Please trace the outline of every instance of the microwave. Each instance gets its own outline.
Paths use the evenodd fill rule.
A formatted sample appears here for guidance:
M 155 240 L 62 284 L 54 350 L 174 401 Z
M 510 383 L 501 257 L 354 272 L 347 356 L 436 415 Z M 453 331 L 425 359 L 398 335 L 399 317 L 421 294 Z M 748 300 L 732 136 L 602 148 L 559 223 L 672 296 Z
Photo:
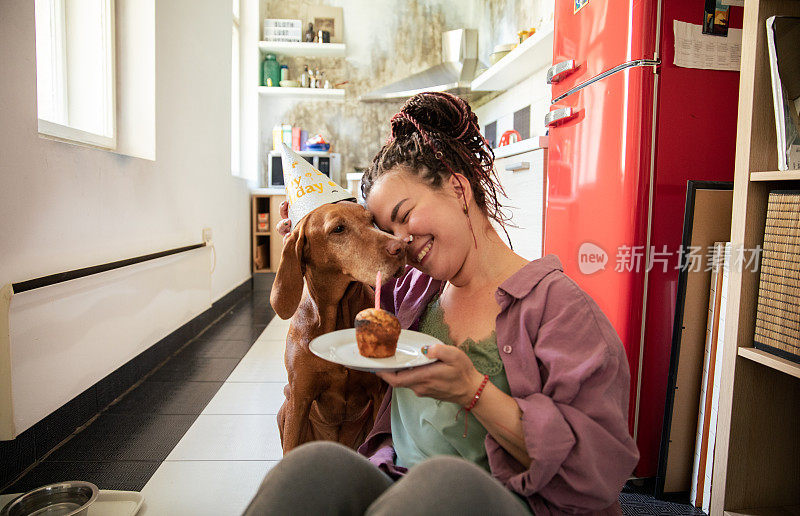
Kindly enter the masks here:
M 332 179 L 336 183 L 340 185 L 341 155 L 337 153 L 333 153 L 316 151 L 295 151 L 295 153 L 301 156 L 315 168 Z M 278 151 L 270 151 L 268 154 L 267 168 L 265 176 L 265 186 L 268 188 L 285 188 L 281 153 Z

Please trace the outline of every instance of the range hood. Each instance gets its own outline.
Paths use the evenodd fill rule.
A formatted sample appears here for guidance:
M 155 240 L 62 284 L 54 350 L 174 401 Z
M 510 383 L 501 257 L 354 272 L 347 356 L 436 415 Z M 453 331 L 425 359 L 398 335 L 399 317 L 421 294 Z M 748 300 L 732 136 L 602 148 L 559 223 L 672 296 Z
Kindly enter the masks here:
M 446 92 L 468 98 L 472 97 L 470 86 L 479 69 L 486 68 L 478 60 L 478 31 L 474 29 L 460 29 L 443 32 L 442 37 L 442 63 L 381 88 L 360 96 L 360 101 L 383 101 L 405 99 L 424 91 Z

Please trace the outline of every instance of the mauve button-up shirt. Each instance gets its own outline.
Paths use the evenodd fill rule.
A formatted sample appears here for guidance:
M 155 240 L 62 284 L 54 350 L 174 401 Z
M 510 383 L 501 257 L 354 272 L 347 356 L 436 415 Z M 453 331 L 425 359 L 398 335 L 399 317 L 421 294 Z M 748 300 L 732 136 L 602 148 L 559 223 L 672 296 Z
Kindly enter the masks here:
M 627 419 L 630 373 L 622 343 L 608 320 L 593 300 L 564 274 L 558 257 L 548 255 L 525 266 L 501 284 L 494 296 L 502 309 L 496 320 L 497 346 L 503 361 L 512 396 L 521 408 L 525 446 L 532 461 L 529 468 L 524 467 L 488 434 L 485 441 L 491 474 L 508 488 L 526 498 L 534 514 L 593 513 L 621 513 L 617 500 L 620 491 L 638 461 L 638 450 L 628 431 Z M 403 328 L 416 329 L 420 318 L 432 297 L 443 284 L 409 266 L 404 276 L 384 289 L 383 306 L 396 314 Z M 389 389 L 380 408 L 373 430 L 358 450 L 393 478 L 399 478 L 406 470 L 394 465 L 395 452 L 387 443 L 391 436 L 390 407 L 391 393 Z

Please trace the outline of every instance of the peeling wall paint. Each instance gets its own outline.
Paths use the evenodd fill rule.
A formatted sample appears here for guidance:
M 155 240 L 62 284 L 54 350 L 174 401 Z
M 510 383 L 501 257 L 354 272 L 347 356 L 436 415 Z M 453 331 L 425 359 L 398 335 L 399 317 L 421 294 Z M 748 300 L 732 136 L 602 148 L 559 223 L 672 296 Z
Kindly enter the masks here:
M 289 65 L 291 79 L 298 79 L 306 63 L 310 68 L 319 67 L 333 85 L 347 80 L 345 101 L 300 101 L 263 97 L 259 99 L 260 154 L 261 178 L 266 162 L 266 154 L 272 147 L 272 126 L 285 123 L 303 127 L 310 135 L 321 134 L 332 144 L 332 151 L 342 153 L 342 183 L 345 174 L 367 167 L 389 134 L 389 118 L 402 107 L 402 102 L 363 103 L 357 99 L 360 95 L 425 69 L 441 61 L 441 32 L 461 28 L 478 28 L 481 61 L 488 64 L 488 57 L 496 41 L 505 41 L 506 34 L 516 35 L 516 30 L 533 25 L 540 16 L 547 16 L 547 9 L 536 7 L 542 3 L 553 4 L 551 0 L 346 0 L 308 1 L 262 0 L 260 6 L 261 17 L 302 19 L 309 8 L 320 4 L 343 7 L 344 42 L 347 46 L 347 57 L 331 59 L 279 58 L 280 63 Z M 526 20 L 521 25 L 515 19 Z

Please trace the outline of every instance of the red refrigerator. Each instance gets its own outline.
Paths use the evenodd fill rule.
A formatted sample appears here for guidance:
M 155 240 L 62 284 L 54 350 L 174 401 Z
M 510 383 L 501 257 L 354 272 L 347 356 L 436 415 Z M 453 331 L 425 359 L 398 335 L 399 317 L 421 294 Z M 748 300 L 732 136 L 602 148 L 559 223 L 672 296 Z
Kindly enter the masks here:
M 556 0 L 553 66 L 547 71 L 552 80 L 552 105 L 545 121 L 549 131 L 548 181 L 545 218 L 544 252 L 559 255 L 566 273 L 594 298 L 617 330 L 625 346 L 631 372 L 629 424 L 642 456 L 635 475 L 649 478 L 656 474 L 666 395 L 678 274 L 678 252 L 681 241 L 687 180 L 728 181 L 733 180 L 739 73 L 735 72 L 680 68 L 673 65 L 674 49 L 673 19 L 702 25 L 704 1 L 691 0 L 561 0 Z M 741 27 L 742 9 L 731 7 L 730 27 Z

